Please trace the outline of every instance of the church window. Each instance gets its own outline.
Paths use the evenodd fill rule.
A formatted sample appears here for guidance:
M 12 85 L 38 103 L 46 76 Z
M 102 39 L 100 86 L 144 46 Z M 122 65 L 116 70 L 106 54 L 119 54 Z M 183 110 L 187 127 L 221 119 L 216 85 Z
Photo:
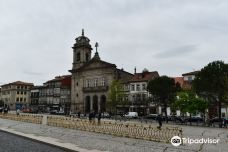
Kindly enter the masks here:
M 138 91 L 140 91 L 140 86 L 141 85 L 137 84 L 136 89 Z
M 103 78 L 101 78 L 101 86 L 105 86 L 105 79 Z
M 86 87 L 90 87 L 90 80 L 86 80 Z
M 135 85 L 133 83 L 131 86 L 131 91 L 135 91 Z
M 86 62 L 90 61 L 89 60 L 89 55 L 90 54 L 86 53 Z
M 77 53 L 77 61 L 80 61 L 80 53 L 81 52 Z
M 98 78 L 94 79 L 94 86 L 97 87 L 98 85 L 98 79 L 96 79 Z
M 146 84 L 142 84 L 142 87 L 145 92 L 146 89 Z
M 88 82 L 88 87 L 93 87 L 93 80 L 91 79 L 86 80 L 88 81 L 87 84 Z

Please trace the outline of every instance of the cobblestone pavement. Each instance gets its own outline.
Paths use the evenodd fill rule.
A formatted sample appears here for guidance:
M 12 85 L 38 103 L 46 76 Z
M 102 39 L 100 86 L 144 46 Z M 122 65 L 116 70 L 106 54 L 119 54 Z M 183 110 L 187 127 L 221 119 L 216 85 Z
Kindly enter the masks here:
M 220 140 L 218 144 L 185 144 L 178 147 L 174 147 L 169 143 L 154 142 L 136 139 L 117 137 L 110 135 L 101 134 L 95 133 L 76 130 L 54 127 L 44 125 L 40 125 L 29 123 L 20 122 L 8 120 L 0 119 L 0 127 L 5 127 L 13 129 L 16 131 L 21 132 L 28 134 L 33 134 L 37 136 L 51 137 L 54 138 L 59 139 L 60 142 L 67 143 L 71 143 L 77 145 L 81 148 L 90 150 L 94 149 L 102 151 L 125 152 L 131 151 L 132 152 L 194 152 L 198 151 L 211 152 L 227 152 L 228 148 L 228 129 L 211 128 L 195 127 L 185 126 L 181 126 L 183 129 L 183 137 L 196 138 L 219 138 Z
M 15 135 L 0 131 L 0 151 L 3 152 L 48 152 L 65 152 L 65 151 L 56 147 L 54 147 L 41 143 L 26 139 L 22 137 L 17 136 Z

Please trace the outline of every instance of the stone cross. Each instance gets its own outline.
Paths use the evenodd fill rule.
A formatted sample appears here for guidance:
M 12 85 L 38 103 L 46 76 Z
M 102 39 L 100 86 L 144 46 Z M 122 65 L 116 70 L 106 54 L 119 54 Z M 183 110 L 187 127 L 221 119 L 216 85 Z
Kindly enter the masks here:
M 97 53 L 97 49 L 99 45 L 98 46 L 98 42 L 95 43 L 96 51 Z
M 82 29 L 82 36 L 84 36 L 84 29 Z

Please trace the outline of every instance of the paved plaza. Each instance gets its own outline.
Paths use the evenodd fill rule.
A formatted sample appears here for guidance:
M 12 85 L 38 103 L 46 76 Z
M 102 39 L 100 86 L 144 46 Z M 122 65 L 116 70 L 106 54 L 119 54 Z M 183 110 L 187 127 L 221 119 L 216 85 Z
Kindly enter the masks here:
M 187 138 L 187 137 L 195 139 L 198 138 L 208 138 L 212 139 L 216 138 L 220 140 L 218 144 L 185 144 L 178 147 L 175 147 L 169 143 L 155 142 L 143 140 L 127 138 L 113 136 L 111 135 L 101 134 L 70 129 L 54 127 L 23 122 L 0 119 L 0 129 L 5 130 L 17 132 L 25 134 L 32 135 L 38 138 L 49 138 L 50 140 L 54 140 L 59 143 L 66 144 L 76 147 L 77 151 L 102 151 L 125 152 L 129 151 L 134 152 L 195 152 L 199 151 L 208 152 L 227 152 L 228 148 L 228 129 L 210 128 L 197 127 L 185 126 L 178 126 L 183 128 L 183 137 Z
M 44 151 L 53 152 L 65 152 L 65 150 L 60 148 L 51 146 L 43 143 L 37 142 L 21 137 L 11 134 L 1 131 L 0 132 L 0 151 L 3 152 L 46 152 Z

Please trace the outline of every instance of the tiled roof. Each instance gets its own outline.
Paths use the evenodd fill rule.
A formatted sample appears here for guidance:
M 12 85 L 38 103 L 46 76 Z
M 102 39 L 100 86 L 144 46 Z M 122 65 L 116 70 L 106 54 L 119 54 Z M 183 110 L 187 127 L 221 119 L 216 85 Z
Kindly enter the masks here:
M 173 77 L 173 78 L 175 81 L 175 83 L 179 83 L 181 87 L 183 86 L 184 82 L 184 81 L 183 77 Z
M 147 72 L 139 73 L 135 73 L 129 82 L 138 82 L 149 81 L 157 77 L 159 77 L 159 75 L 157 71 L 152 71 L 154 72 Z
M 71 75 L 64 75 L 62 76 L 57 76 L 53 79 L 46 82 L 47 83 L 60 81 L 67 78 L 71 77 Z
M 15 81 L 15 82 L 10 83 L 2 85 L 2 86 L 11 85 L 26 85 L 33 86 L 35 84 L 26 82 L 19 81 Z
M 182 74 L 182 76 L 193 75 L 195 75 L 199 73 L 201 71 L 195 71 L 191 72 Z
M 80 71 L 87 67 L 88 65 L 93 64 L 96 62 L 96 63 L 99 62 L 105 65 L 105 67 L 115 67 L 116 69 L 116 65 L 102 60 L 94 57 L 92 59 L 85 63 L 83 63 L 85 64 L 76 70 L 74 69 L 68 71 L 72 73 L 73 73 L 77 71 Z

